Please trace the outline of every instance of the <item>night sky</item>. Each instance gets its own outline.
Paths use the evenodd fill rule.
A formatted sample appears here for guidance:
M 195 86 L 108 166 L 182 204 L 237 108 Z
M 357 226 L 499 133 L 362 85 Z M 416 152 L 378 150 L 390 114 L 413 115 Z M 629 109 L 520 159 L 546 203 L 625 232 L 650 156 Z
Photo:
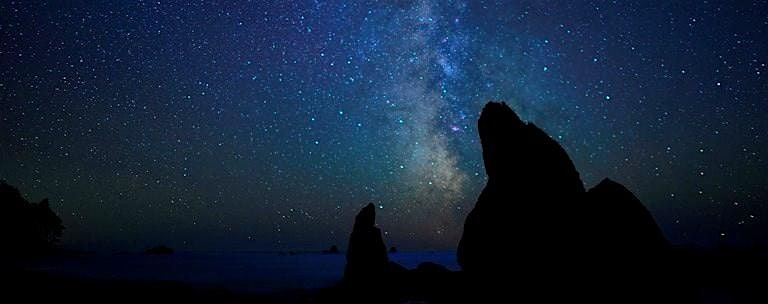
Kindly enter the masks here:
M 588 188 L 607 176 L 624 184 L 644 202 L 672 243 L 708 246 L 726 243 L 747 246 L 768 240 L 768 4 L 764 1 L 640 1 L 308 1 L 200 2 L 181 4 L 163 1 L 56 1 L 46 4 L 0 2 L 0 178 L 17 187 L 33 201 L 48 197 L 67 228 L 62 243 L 68 248 L 138 250 L 162 243 L 180 249 L 274 250 L 319 249 L 335 244 L 345 247 L 355 212 L 370 201 L 378 206 L 378 223 L 388 244 L 404 249 L 455 249 L 465 220 L 486 180 L 475 121 L 487 100 L 506 100 L 523 119 L 534 122 L 566 148 Z

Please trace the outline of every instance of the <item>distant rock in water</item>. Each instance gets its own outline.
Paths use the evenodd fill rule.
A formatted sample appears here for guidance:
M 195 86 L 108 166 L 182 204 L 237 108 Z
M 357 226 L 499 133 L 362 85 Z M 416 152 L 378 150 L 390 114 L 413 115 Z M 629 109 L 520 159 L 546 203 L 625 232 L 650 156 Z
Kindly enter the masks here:
M 323 254 L 338 254 L 340 253 L 338 247 L 336 245 L 332 245 L 329 249 L 325 250 L 322 251 Z
M 352 232 L 350 236 L 349 244 L 346 257 L 347 262 L 344 276 L 346 280 L 364 280 L 376 277 L 386 272 L 389 262 L 386 247 L 383 241 L 380 230 L 375 225 L 375 206 L 370 203 L 362 209 L 356 217 Z
M 452 272 L 443 266 L 429 262 L 421 263 L 416 269 L 410 270 L 388 259 L 388 253 L 379 228 L 375 227 L 375 208 L 374 204 L 367 204 L 356 217 L 347 252 L 347 261 L 344 278 L 340 284 L 325 291 L 319 295 L 318 303 L 403 303 L 409 300 L 417 300 L 417 302 L 432 303 L 430 300 L 449 299 L 455 289 L 451 288 L 457 281 Z M 396 252 L 396 248 L 392 246 L 388 252 Z M 445 292 L 446 287 L 452 292 Z M 447 303 L 448 300 L 436 301 Z
M 146 250 L 145 253 L 155 255 L 169 255 L 174 253 L 173 249 L 163 245 L 153 247 Z

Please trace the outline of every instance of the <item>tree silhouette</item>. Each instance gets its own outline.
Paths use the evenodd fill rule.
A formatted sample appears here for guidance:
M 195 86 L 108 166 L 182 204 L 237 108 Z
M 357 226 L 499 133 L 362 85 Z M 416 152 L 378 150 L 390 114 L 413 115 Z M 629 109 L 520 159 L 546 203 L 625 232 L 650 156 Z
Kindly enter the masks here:
M 64 227 L 60 218 L 51 210 L 48 199 L 44 199 L 38 203 L 30 203 L 23 197 L 18 189 L 8 184 L 4 181 L 0 181 L 0 242 L 4 243 L 5 249 L 2 254 L 7 255 L 38 254 L 47 252 L 57 244 L 62 234 Z

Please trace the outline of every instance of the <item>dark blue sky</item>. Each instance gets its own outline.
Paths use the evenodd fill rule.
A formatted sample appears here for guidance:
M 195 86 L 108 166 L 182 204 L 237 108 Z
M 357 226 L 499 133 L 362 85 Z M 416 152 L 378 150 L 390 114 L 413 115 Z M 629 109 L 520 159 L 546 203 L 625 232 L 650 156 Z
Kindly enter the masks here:
M 318 249 L 334 244 L 345 245 L 355 212 L 370 201 L 379 206 L 379 223 L 389 244 L 410 249 L 455 248 L 466 216 L 485 182 L 476 125 L 479 111 L 487 100 L 505 100 L 526 120 L 536 123 L 566 147 L 588 188 L 607 176 L 624 184 L 646 204 L 672 243 L 710 245 L 723 241 L 745 245 L 768 239 L 768 142 L 768 4 L 764 1 L 407 1 L 196 2 L 184 4 L 150 1 L 25 3 L 2 1 L 0 8 L 0 176 L 35 200 L 47 197 L 66 224 L 65 246 L 92 249 L 140 249 L 160 242 L 184 249 Z

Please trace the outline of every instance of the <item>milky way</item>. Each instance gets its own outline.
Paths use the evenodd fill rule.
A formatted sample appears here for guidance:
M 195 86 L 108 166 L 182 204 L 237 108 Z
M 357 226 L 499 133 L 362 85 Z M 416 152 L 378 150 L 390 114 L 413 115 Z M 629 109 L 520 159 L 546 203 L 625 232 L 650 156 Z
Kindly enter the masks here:
M 766 232 L 768 98 L 766 58 L 768 11 L 765 2 L 541 1 L 333 1 L 210 3 L 125 2 L 96 4 L 75 1 L 62 4 L 1 3 L 0 25 L 0 176 L 35 200 L 48 196 L 67 227 L 63 244 L 79 249 L 139 249 L 160 243 L 186 249 L 316 249 L 345 244 L 355 212 L 370 201 L 378 206 L 378 222 L 389 244 L 408 249 L 455 248 L 465 218 L 486 181 L 475 120 L 487 100 L 506 100 L 524 119 L 536 123 L 566 148 L 588 188 L 607 176 L 626 185 L 647 205 L 668 238 L 675 244 L 747 244 L 768 239 Z

